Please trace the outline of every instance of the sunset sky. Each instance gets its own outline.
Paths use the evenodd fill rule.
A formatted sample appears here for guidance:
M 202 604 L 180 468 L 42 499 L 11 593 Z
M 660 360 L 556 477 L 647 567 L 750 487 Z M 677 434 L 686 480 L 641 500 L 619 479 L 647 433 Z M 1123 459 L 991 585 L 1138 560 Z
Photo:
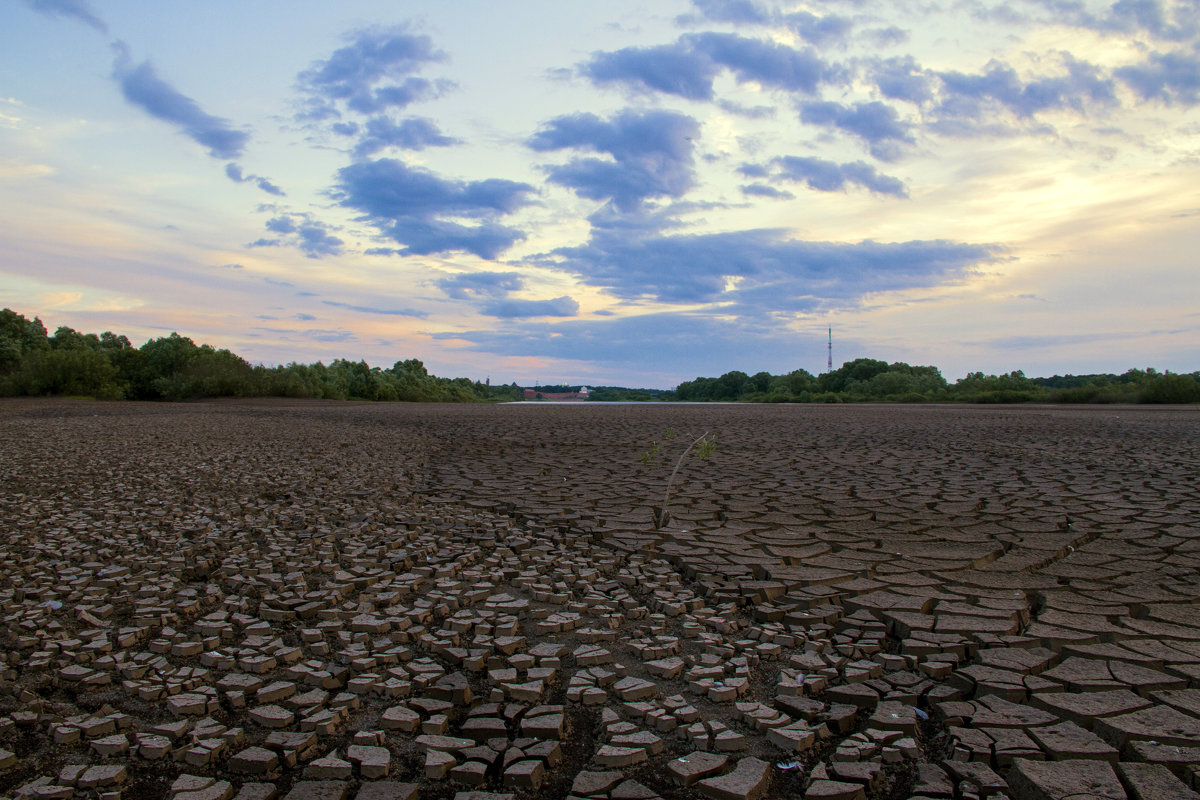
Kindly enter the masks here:
M 17 0 L 0 8 L 0 307 L 93 333 L 113 329 L 137 343 L 175 331 L 263 364 L 361 358 L 378 367 L 417 357 L 436 375 L 503 381 L 668 387 L 703 374 L 825 369 L 827 328 L 833 328 L 835 366 L 858 356 L 939 366 L 950 381 L 972 370 L 1038 375 L 1200 367 L 1200 0 L 1058 0 L 766 3 L 749 0 L 440 2 Z

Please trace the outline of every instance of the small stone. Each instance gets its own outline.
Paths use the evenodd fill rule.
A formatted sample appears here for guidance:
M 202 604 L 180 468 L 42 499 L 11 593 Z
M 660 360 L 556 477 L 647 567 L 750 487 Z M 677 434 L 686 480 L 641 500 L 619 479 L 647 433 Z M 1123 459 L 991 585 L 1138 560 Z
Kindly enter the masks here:
M 866 800 L 866 795 L 862 784 L 824 779 L 819 779 L 812 782 L 807 789 L 804 796 L 808 800 Z
M 485 762 L 471 760 L 459 765 L 450 770 L 450 780 L 472 787 L 482 786 L 486 781 L 488 766 Z
M 668 776 L 676 783 L 686 787 L 691 786 L 702 779 L 712 776 L 724 768 L 730 757 L 723 755 L 700 751 L 696 751 L 671 761 L 666 766 Z
M 283 800 L 348 800 L 351 785 L 343 781 L 327 780 L 303 780 L 295 783 Z
M 1031 728 L 1027 729 L 1027 733 L 1052 760 L 1097 759 L 1117 762 L 1119 754 L 1117 750 L 1095 734 L 1068 720 L 1057 725 Z
M 385 710 L 381 717 L 381 727 L 386 730 L 395 730 L 407 733 L 415 732 L 420 725 L 421 720 L 418 714 L 405 706 L 398 705 Z
M 631 779 L 623 782 L 613 789 L 609 796 L 610 800 L 654 800 L 659 797 L 658 793 L 638 782 Z
M 228 768 L 232 773 L 259 776 L 275 773 L 279 766 L 279 759 L 277 754 L 270 750 L 260 747 L 249 747 L 234 755 L 228 763 Z
M 581 771 L 576 776 L 571 787 L 571 793 L 575 795 L 586 796 L 606 795 L 609 791 L 624 779 L 622 773 L 611 771 L 600 772 L 592 771 Z
M 754 757 L 747 757 L 740 760 L 730 773 L 716 777 L 703 779 L 696 784 L 697 791 L 703 796 L 712 800 L 755 800 L 765 794 L 770 780 L 770 764 Z
M 232 785 L 226 781 L 214 781 L 203 788 L 174 794 L 172 800 L 231 800 L 235 794 Z
M 1181 746 L 1194 746 L 1200 739 L 1200 720 L 1182 713 L 1166 705 L 1155 705 L 1130 713 L 1095 720 L 1094 731 L 1119 749 L 1123 749 L 1127 742 L 1139 740 L 1156 741 L 1162 744 Z
M 656 684 L 640 679 L 632 677 L 626 677 L 614 684 L 613 689 L 620 698 L 625 701 L 634 701 L 645 700 L 653 697 L 657 694 L 658 688 Z
M 111 756 L 122 755 L 126 753 L 130 750 L 130 743 L 125 733 L 93 740 L 90 746 L 93 751 L 102 756 Z
M 426 777 L 433 780 L 439 780 L 445 778 L 448 773 L 457 763 L 455 756 L 448 752 L 437 750 L 427 750 L 425 757 L 424 767 Z
M 1090 797 L 1099 799 L 1126 800 L 1127 794 L 1111 765 L 1107 761 L 1085 760 L 1073 760 L 1046 762 L 1016 759 L 1009 774 L 1009 781 L 1014 795 L 1031 800 L 1058 800 L 1067 796 Z
M 291 725 L 295 718 L 293 712 L 277 705 L 264 705 L 251 709 L 248 714 L 252 720 L 263 727 L 275 729 L 283 728 Z
M 359 765 L 360 773 L 364 779 L 374 779 L 386 777 L 389 771 L 391 755 L 387 748 L 378 746 L 350 745 L 347 751 L 347 757 L 350 761 Z
M 597 765 L 605 767 L 625 767 L 648 760 L 647 751 L 640 747 L 623 747 L 611 745 L 602 745 L 594 756 L 594 760 Z
M 338 781 L 350 779 L 353 771 L 352 766 L 349 762 L 338 757 L 335 750 L 324 757 L 315 760 L 308 764 L 304 771 L 305 778 L 313 780 L 331 780 Z
M 274 784 L 265 782 L 244 782 L 232 800 L 275 800 L 280 796 L 277 788 Z
M 81 788 L 96 788 L 119 785 L 125 782 L 128 776 L 124 765 L 99 765 L 87 768 L 79 778 L 77 784 Z
M 415 743 L 419 750 L 427 751 L 457 752 L 475 746 L 475 741 L 468 739 L 447 736 L 422 734 L 416 738 Z
M 414 783 L 406 783 L 391 781 L 377 781 L 363 784 L 355 796 L 355 800 L 417 800 L 419 792 L 419 785 Z
M 1115 765 L 1123 783 L 1129 790 L 1130 800 L 1200 800 L 1200 795 L 1188 788 L 1166 767 L 1160 764 L 1149 764 L 1126 762 Z
M 507 768 L 504 773 L 503 780 L 505 787 L 537 790 L 545 779 L 545 768 L 541 760 L 527 760 L 518 761 Z

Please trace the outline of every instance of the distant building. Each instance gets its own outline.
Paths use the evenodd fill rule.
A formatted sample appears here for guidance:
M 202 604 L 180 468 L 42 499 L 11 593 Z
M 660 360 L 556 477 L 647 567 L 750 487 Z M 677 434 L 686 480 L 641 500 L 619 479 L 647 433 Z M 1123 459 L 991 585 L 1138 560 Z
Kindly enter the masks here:
M 566 401 L 587 401 L 589 396 L 588 393 L 588 387 L 584 386 L 577 392 L 538 392 L 537 390 L 528 388 L 524 389 L 524 399 L 529 400 Z

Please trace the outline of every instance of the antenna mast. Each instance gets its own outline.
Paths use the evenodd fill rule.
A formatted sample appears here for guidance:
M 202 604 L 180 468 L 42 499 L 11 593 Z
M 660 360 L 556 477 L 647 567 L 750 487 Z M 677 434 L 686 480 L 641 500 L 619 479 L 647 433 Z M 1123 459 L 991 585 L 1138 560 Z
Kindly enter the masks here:
M 832 372 L 832 330 L 830 325 L 828 332 L 828 347 L 827 368 L 827 372 Z

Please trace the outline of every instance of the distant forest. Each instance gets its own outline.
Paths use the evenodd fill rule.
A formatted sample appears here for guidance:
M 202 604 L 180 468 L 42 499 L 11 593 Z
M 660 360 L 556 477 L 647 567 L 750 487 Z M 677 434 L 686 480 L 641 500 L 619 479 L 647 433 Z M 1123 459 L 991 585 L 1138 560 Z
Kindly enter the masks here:
M 1161 403 L 1172 404 L 1200 402 L 1200 371 L 1187 374 L 1131 369 L 1122 374 L 1058 375 L 1047 378 L 1028 378 L 1020 370 L 996 376 L 974 371 L 950 385 L 936 367 L 861 358 L 844 364 L 841 368 L 815 376 L 802 369 L 777 377 L 762 371 L 752 376 L 735 370 L 716 378 L 701 377 L 679 384 L 672 399 L 684 401 L 809 402 L 905 402 L 1040 403 Z
M 521 399 L 522 391 L 514 385 L 494 387 L 464 378 L 446 379 L 430 375 L 419 359 L 398 360 L 389 370 L 370 366 L 364 361 L 335 360 L 329 364 L 291 364 L 275 367 L 253 366 L 232 351 L 196 344 L 189 338 L 175 334 L 150 340 L 136 349 L 126 336 L 109 332 L 84 334 L 62 325 L 51 336 L 37 317 L 31 321 L 7 308 L 0 312 L 0 396 L 78 396 L 109 400 L 119 399 L 176 401 L 217 397 L 274 397 L 352 400 L 436 402 L 473 402 Z
M 389 369 L 369 366 L 365 361 L 335 360 L 329 364 L 290 364 L 274 367 L 254 366 L 229 350 L 198 344 L 176 333 L 150 340 L 135 349 L 127 337 L 108 331 L 99 335 L 61 326 L 51 336 L 38 318 L 31 320 L 9 309 L 0 310 L 0 396 L 68 396 L 112 400 L 120 399 L 177 401 L 217 397 L 274 397 L 349 400 L 431 402 L 492 402 L 522 400 L 524 391 L 515 384 L 493 386 L 464 378 L 443 379 L 429 374 L 420 359 L 399 360 Z M 732 371 L 715 378 L 698 377 L 671 390 L 635 389 L 607 386 L 589 387 L 590 401 L 691 401 L 821 403 L 838 402 L 1108 403 L 1200 403 L 1200 372 L 1184 374 L 1133 369 L 1122 374 L 1070 375 L 1028 379 L 1020 370 L 999 376 L 974 372 L 950 385 L 936 367 L 860 358 L 817 377 L 802 369 L 783 375 Z M 579 385 L 530 387 L 544 393 L 580 391 Z

